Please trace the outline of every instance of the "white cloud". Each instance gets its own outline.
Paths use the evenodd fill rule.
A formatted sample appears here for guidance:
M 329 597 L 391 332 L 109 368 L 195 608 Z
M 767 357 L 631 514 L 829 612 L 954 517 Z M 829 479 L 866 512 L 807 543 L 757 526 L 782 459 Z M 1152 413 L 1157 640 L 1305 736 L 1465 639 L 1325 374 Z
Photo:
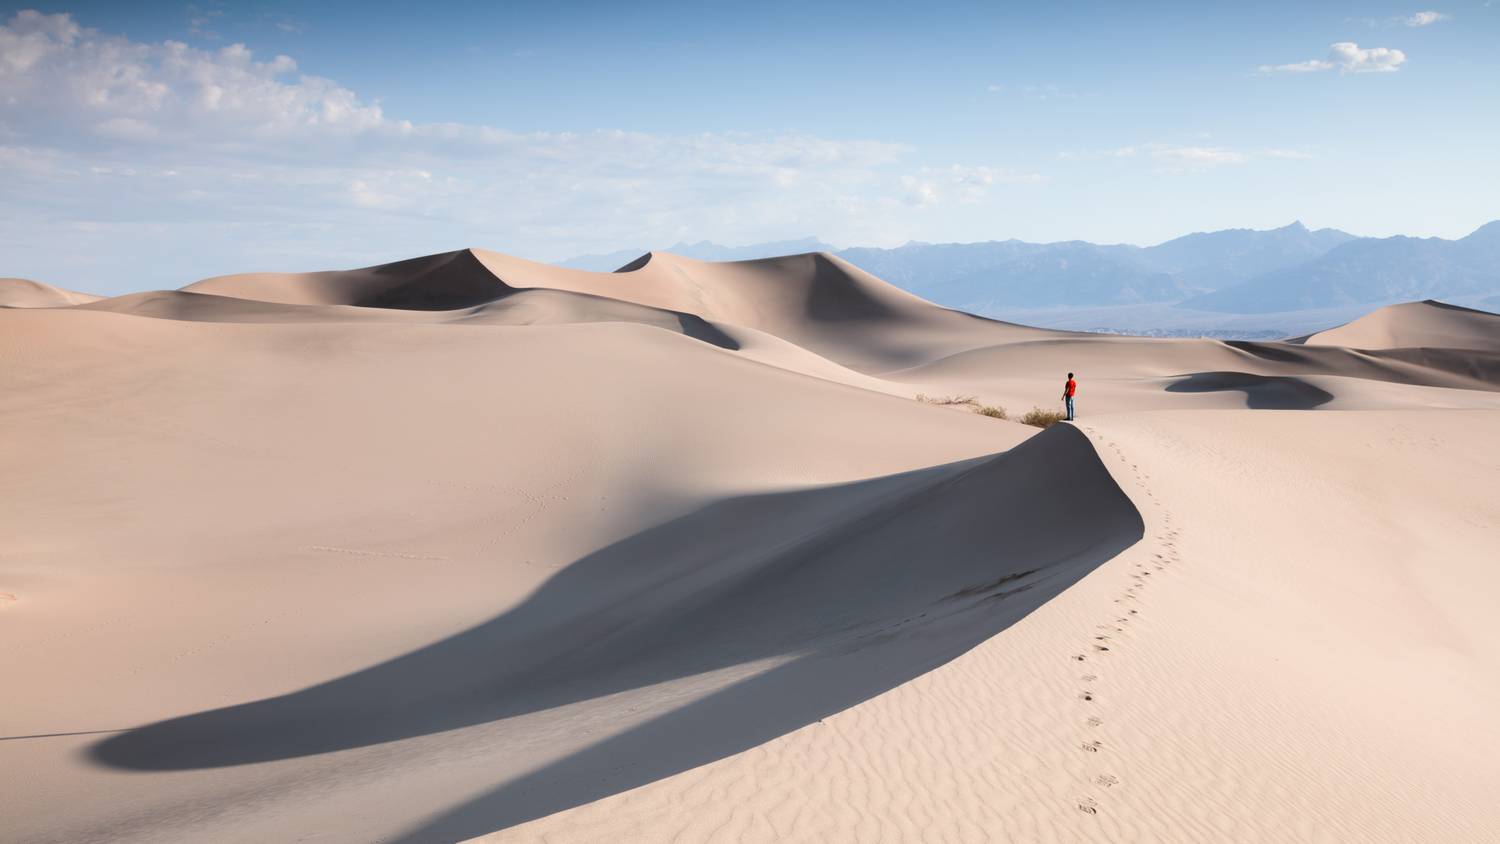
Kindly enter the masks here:
M 329 79 L 303 74 L 290 56 L 258 57 L 240 43 L 207 50 L 174 41 L 143 43 L 81 27 L 69 16 L 21 12 L 0 28 L 0 182 L 9 182 L 2 210 L 46 211 L 48 221 L 88 220 L 91 232 L 137 230 L 157 223 L 279 227 L 306 239 L 313 231 L 422 233 L 456 245 L 489 245 L 553 257 L 649 240 L 668 243 L 688 237 L 745 242 L 813 233 L 836 239 L 884 239 L 904 227 L 899 211 L 916 204 L 982 202 L 996 185 L 1040 178 L 996 167 L 917 167 L 906 145 L 873 140 L 823 138 L 799 132 L 666 134 L 618 131 L 526 132 L 458 123 L 415 123 L 389 116 L 380 105 Z M 135 172 L 125 203 L 119 173 Z
M 410 127 L 386 119 L 379 105 L 361 102 L 353 92 L 323 78 L 295 76 L 296 62 L 284 55 L 261 63 L 242 43 L 207 52 L 173 40 L 148 45 L 78 27 L 68 15 L 45 15 L 25 10 L 0 29 L 0 118 L 21 129 L 62 138 L 130 125 L 129 137 L 140 140 L 245 144 L 247 133 L 264 139 L 380 129 L 394 133 Z
M 1190 146 L 1159 146 L 1150 151 L 1152 156 L 1156 160 L 1190 165 L 1213 166 L 1228 164 L 1242 164 L 1249 160 L 1249 156 L 1244 153 L 1218 147 Z
M 992 187 L 999 184 L 1033 184 L 1045 181 L 1039 174 L 1025 173 L 1003 168 L 954 165 L 946 168 L 922 168 L 915 174 L 902 177 L 905 203 L 921 207 L 931 206 L 950 199 L 963 204 L 975 204 L 988 196 Z
M 1323 71 L 1333 69 L 1334 65 L 1332 61 L 1315 59 L 1302 62 L 1277 65 L 1262 65 L 1257 70 L 1262 73 L 1274 73 L 1278 72 L 1293 73 L 1299 73 Z
M 1391 72 L 1396 70 L 1407 60 L 1404 52 L 1398 49 L 1381 47 L 1362 49 L 1354 42 L 1339 42 L 1330 46 L 1330 58 L 1338 67 L 1341 72 Z
M 1168 174 L 1179 174 L 1204 171 L 1228 165 L 1239 165 L 1262 159 L 1311 159 L 1313 154 L 1301 150 L 1278 148 L 1264 148 L 1251 151 L 1215 146 L 1170 144 L 1154 142 L 1106 149 L 1082 151 L 1066 151 L 1059 153 L 1059 158 L 1075 160 L 1143 159 L 1151 163 L 1153 172 Z
M 1403 17 L 1398 19 L 1400 23 L 1408 27 L 1424 27 L 1443 20 L 1447 20 L 1451 17 L 1446 14 L 1435 11 L 1420 11 L 1408 16 Z
M 1280 65 L 1263 65 L 1258 68 L 1259 73 L 1299 73 L 1316 72 L 1337 69 L 1340 73 L 1395 72 L 1406 60 L 1406 54 L 1398 49 L 1382 47 L 1370 48 L 1360 48 L 1355 42 L 1339 42 L 1331 45 L 1327 58 Z
M 1278 148 L 1268 148 L 1260 150 L 1256 153 L 1257 157 L 1302 160 L 1306 160 L 1313 159 L 1315 156 L 1311 153 L 1301 150 Z

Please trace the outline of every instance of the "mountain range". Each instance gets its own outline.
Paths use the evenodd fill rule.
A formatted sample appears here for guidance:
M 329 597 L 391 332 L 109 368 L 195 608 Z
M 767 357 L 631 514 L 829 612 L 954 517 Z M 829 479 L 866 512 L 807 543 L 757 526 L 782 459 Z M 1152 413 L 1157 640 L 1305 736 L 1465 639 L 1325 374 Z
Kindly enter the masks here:
M 1349 240 L 1304 263 L 1269 270 L 1239 283 L 1188 300 L 1184 306 L 1200 309 L 1244 313 L 1389 303 L 1421 299 L 1441 299 L 1458 303 L 1494 304 L 1500 300 L 1500 221 L 1494 221 L 1457 240 L 1398 236 L 1387 238 L 1361 238 Z
M 1215 322 L 1215 315 L 1257 315 L 1373 306 L 1429 298 L 1482 307 L 1500 305 L 1500 220 L 1459 239 L 1397 237 L 1365 238 L 1330 228 L 1312 230 L 1297 222 L 1272 230 L 1233 229 L 1189 234 L 1154 246 L 1104 245 L 1080 241 L 1033 243 L 1016 240 L 940 244 L 913 242 L 894 248 L 857 247 L 836 251 L 814 238 L 730 248 L 705 241 L 673 246 L 667 252 L 704 260 L 743 260 L 797 252 L 829 251 L 867 271 L 938 304 L 993 316 L 1024 309 L 1138 309 L 1148 305 L 1157 314 L 1162 306 L 1205 315 L 1201 321 Z M 624 251 L 606 255 L 583 256 L 561 263 L 565 266 L 598 270 L 619 268 L 641 253 Z

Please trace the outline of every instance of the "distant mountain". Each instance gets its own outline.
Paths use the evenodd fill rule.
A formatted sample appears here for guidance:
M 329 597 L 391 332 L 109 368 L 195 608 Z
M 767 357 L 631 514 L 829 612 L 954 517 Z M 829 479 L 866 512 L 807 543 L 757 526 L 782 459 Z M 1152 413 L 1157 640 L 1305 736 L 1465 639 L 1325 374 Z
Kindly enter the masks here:
M 837 248 L 812 237 L 795 240 L 776 241 L 737 247 L 728 247 L 705 240 L 695 243 L 680 242 L 663 250 L 683 257 L 711 261 L 748 260 L 811 252 L 833 252 Z M 584 255 L 558 262 L 559 266 L 602 272 L 612 272 L 638 258 L 650 249 L 634 249 L 602 254 Z
M 557 266 L 599 272 L 612 272 L 634 260 L 649 250 L 643 249 L 627 249 L 609 253 L 581 255 L 561 261 L 555 262 Z
M 1298 221 L 1282 228 L 1265 231 L 1234 229 L 1191 234 L 1142 250 L 1154 266 L 1173 275 L 1190 287 L 1216 290 L 1267 273 L 1301 264 L 1319 257 L 1338 246 L 1359 238 L 1345 232 L 1330 228 L 1310 230 Z
M 854 248 L 837 253 L 863 269 L 942 305 L 984 313 L 1005 308 L 1126 305 L 1179 301 L 1274 270 L 1296 266 L 1356 238 L 1333 228 L 1310 231 L 1298 222 L 1282 228 L 1264 231 L 1241 229 L 1192 234 L 1146 248 L 1127 245 L 1099 245 L 1080 241 L 1034 244 L 1015 240 L 967 244 L 909 244 L 893 249 Z
M 1210 314 L 1285 314 L 1313 309 L 1332 314 L 1346 308 L 1434 298 L 1492 309 L 1500 299 L 1500 224 L 1498 220 L 1457 241 L 1403 237 L 1364 239 L 1333 229 L 1309 230 L 1299 222 L 1271 230 L 1236 229 L 1189 234 L 1154 246 L 1102 245 L 1079 241 L 1038 244 L 1016 240 L 939 244 L 912 242 L 896 248 L 851 247 L 835 254 L 889 282 L 944 306 L 990 315 L 1019 309 L 1176 307 L 1217 320 Z M 674 244 L 665 251 L 701 260 L 739 260 L 834 249 L 815 238 L 734 247 L 707 242 Z M 647 251 L 643 249 L 573 258 L 561 265 L 605 272 L 617 269 Z
M 974 311 L 1003 307 L 1039 307 L 1062 304 L 1128 304 L 1179 300 L 1191 294 L 1174 277 L 1153 267 L 1137 246 L 1102 246 L 1080 241 L 1040 244 L 1012 240 L 969 244 L 933 244 L 913 243 L 892 249 L 852 248 L 837 255 L 875 275 L 939 304 Z
M 1366 238 L 1349 241 L 1306 263 L 1262 274 L 1244 282 L 1187 300 L 1183 307 L 1235 313 L 1259 313 L 1352 305 L 1380 305 L 1413 300 L 1436 299 L 1485 302 L 1500 291 L 1500 221 L 1494 221 L 1459 240 L 1397 236 L 1383 239 Z

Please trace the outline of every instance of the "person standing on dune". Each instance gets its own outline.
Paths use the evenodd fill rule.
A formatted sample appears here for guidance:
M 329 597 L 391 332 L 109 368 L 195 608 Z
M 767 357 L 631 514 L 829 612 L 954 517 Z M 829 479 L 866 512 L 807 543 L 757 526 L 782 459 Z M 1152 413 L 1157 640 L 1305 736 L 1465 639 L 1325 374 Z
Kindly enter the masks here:
M 1073 372 L 1068 373 L 1063 393 L 1063 399 L 1065 403 L 1066 411 L 1066 421 L 1074 421 L 1074 398 L 1077 387 Z

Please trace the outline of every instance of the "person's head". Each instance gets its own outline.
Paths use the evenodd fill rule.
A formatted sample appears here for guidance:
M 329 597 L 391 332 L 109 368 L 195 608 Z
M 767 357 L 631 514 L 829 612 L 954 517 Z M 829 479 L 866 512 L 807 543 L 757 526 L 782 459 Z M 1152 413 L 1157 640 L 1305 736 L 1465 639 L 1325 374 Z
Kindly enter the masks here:
M 1070 379 L 1074 378 L 1074 373 L 1070 372 L 1069 372 L 1067 376 Z

